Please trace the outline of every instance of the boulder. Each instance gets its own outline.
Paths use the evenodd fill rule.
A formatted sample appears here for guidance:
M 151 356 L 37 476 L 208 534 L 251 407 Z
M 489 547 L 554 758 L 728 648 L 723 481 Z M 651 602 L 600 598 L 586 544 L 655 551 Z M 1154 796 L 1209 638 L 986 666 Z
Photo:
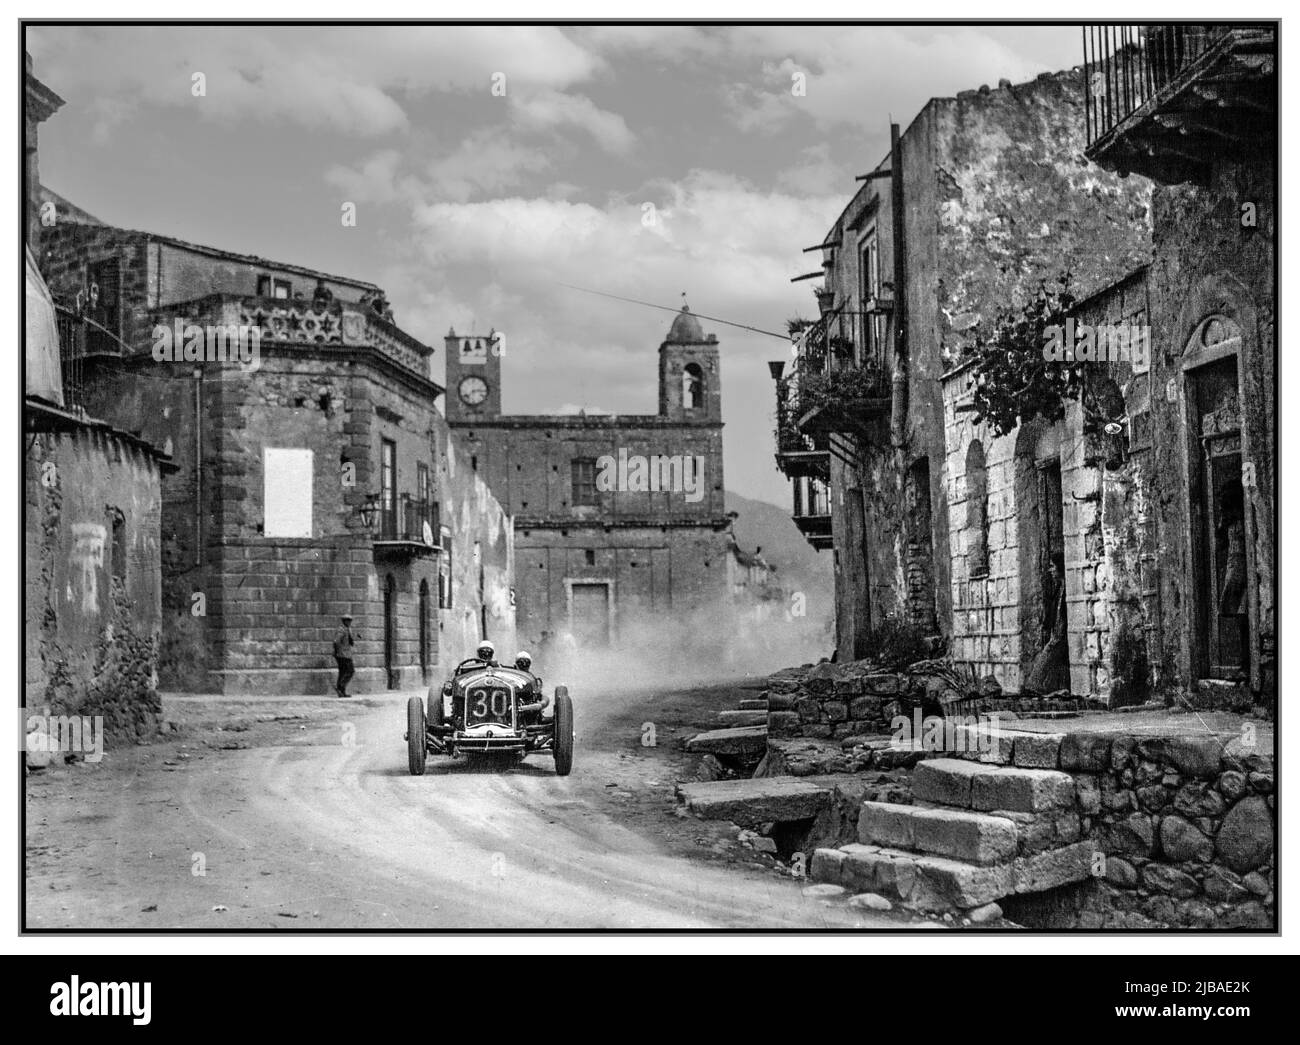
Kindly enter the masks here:
M 1263 799 L 1256 795 L 1243 799 L 1233 806 L 1224 819 L 1215 838 L 1215 851 L 1220 860 L 1239 873 L 1252 871 L 1262 866 L 1274 850 L 1274 832 L 1273 817 Z

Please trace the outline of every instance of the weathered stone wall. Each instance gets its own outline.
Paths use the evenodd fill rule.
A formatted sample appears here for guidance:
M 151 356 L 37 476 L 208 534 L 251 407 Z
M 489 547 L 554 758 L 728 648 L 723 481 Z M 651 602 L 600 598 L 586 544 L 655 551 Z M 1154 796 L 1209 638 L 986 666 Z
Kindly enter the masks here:
M 1275 441 L 1275 174 L 1267 163 L 1236 165 L 1221 163 L 1208 185 L 1161 186 L 1154 195 L 1154 258 L 1150 274 L 1153 336 L 1150 406 L 1153 450 L 1149 470 L 1180 487 L 1175 495 L 1158 497 L 1152 506 L 1158 533 L 1158 593 L 1163 633 L 1158 669 L 1164 681 L 1201 704 L 1218 703 L 1215 688 L 1201 685 L 1203 642 L 1199 637 L 1196 612 L 1203 594 L 1194 583 L 1193 505 L 1187 491 L 1197 464 L 1199 420 L 1190 401 L 1189 373 L 1183 368 L 1187 348 L 1202 320 L 1211 315 L 1223 316 L 1240 329 L 1241 340 L 1236 352 L 1243 467 L 1249 573 L 1248 614 L 1251 635 L 1249 685 L 1259 703 L 1276 700 L 1275 561 L 1274 513 L 1276 502 Z M 1249 203 L 1255 206 L 1255 225 L 1244 224 L 1242 207 Z
M 1071 693 L 1115 703 L 1140 703 L 1155 681 L 1149 666 L 1158 655 L 1161 624 L 1155 590 L 1156 550 L 1152 500 L 1175 494 L 1175 476 L 1152 475 L 1147 366 L 1125 361 L 1097 361 L 1087 375 L 1088 388 L 1081 401 L 1067 402 L 1064 419 L 1051 428 L 1038 419 L 1000 437 L 973 420 L 969 366 L 944 376 L 945 464 L 953 586 L 952 660 L 995 675 L 1006 690 L 1017 691 L 1041 643 L 1042 585 L 1038 563 L 1051 512 L 1051 527 L 1060 526 L 1064 555 Z M 1145 270 L 1140 271 L 1080 304 L 1072 314 L 1078 324 L 1146 330 L 1149 324 Z M 979 516 L 967 470 L 970 448 L 977 440 L 985 450 L 988 548 L 987 576 L 974 569 L 969 557 Z M 1098 403 L 1106 383 L 1114 388 L 1116 416 L 1136 437 L 1104 435 Z M 1061 505 L 1043 504 L 1036 471 L 1046 463 L 1060 467 Z
M 981 322 L 1068 268 L 1085 291 L 1099 288 L 1148 258 L 1151 185 L 1142 178 L 1121 179 L 1090 166 L 1083 157 L 1085 130 L 1082 72 L 1078 67 L 1021 84 L 974 90 L 929 102 L 901 135 L 904 180 L 908 370 L 909 378 L 906 447 L 862 446 L 861 465 L 841 468 L 832 462 L 832 504 L 841 504 L 838 488 L 862 488 L 866 540 L 836 524 L 838 638 L 842 657 L 863 656 L 870 623 L 888 616 L 917 617 L 911 601 L 920 554 L 931 555 L 936 624 L 943 634 L 952 634 L 957 616 L 989 609 L 988 604 L 953 606 L 957 584 L 948 555 L 950 512 L 942 464 L 946 458 L 942 378 Z M 824 240 L 840 242 L 825 282 L 837 306 L 854 312 L 862 308 L 861 247 L 870 234 L 879 237 L 882 278 L 892 280 L 893 241 L 888 179 L 866 183 Z M 918 534 L 908 509 L 906 475 L 922 459 L 928 462 L 931 506 L 929 535 Z M 980 633 L 976 656 L 984 663 L 1006 663 L 1009 679 L 1019 654 L 1011 644 L 1004 652 L 1000 627 L 992 626 Z M 863 608 L 857 592 L 868 591 L 870 604 Z
M 156 692 L 156 667 L 160 637 L 159 549 L 160 490 L 158 461 L 151 453 L 119 435 L 90 425 L 61 432 L 29 435 L 24 475 L 26 580 L 25 683 L 24 706 L 31 710 L 49 708 L 52 715 L 103 716 L 106 741 L 126 744 L 155 733 L 161 705 Z M 114 519 L 118 519 L 118 542 L 114 538 Z
M 503 663 L 522 645 L 516 634 L 516 583 L 513 521 L 480 476 L 469 466 L 469 456 L 440 415 L 435 416 L 434 430 L 439 462 L 438 483 L 442 518 L 450 543 L 451 604 L 439 614 L 441 666 L 446 669 L 469 657 L 484 636 L 495 642 Z M 486 616 L 486 637 L 482 625 Z
M 118 257 L 121 280 L 124 341 L 137 345 L 147 334 L 153 322 L 146 314 L 151 310 L 220 293 L 244 296 L 256 296 L 260 277 L 269 275 L 289 285 L 290 291 L 311 299 L 319 274 L 294 266 L 173 241 L 136 231 L 59 219 L 54 225 L 42 229 L 38 259 L 54 297 L 67 305 L 87 286 L 87 271 L 93 264 Z M 356 302 L 373 285 L 351 280 L 325 276 L 324 283 L 338 301 Z
M 959 754 L 964 758 L 1036 769 L 1059 769 L 1074 778 L 1081 838 L 1096 844 L 1095 881 L 1068 890 L 1069 896 L 1024 901 L 1029 911 L 1056 903 L 1051 922 L 1059 927 L 1123 929 L 1171 927 L 1190 928 L 1272 928 L 1275 923 L 1275 851 L 1274 766 L 1273 757 L 1243 740 L 1211 735 L 1166 735 L 1078 732 L 1028 734 L 1005 731 L 987 752 Z M 1016 920 L 1017 908 L 1009 905 L 1008 915 Z
M 909 716 L 928 697 L 926 680 L 901 673 L 883 671 L 870 661 L 841 664 L 824 662 L 809 669 L 780 672 L 770 677 L 767 689 L 769 738 L 804 737 L 818 739 L 839 739 L 862 735 L 882 735 L 890 733 L 892 719 L 897 715 Z

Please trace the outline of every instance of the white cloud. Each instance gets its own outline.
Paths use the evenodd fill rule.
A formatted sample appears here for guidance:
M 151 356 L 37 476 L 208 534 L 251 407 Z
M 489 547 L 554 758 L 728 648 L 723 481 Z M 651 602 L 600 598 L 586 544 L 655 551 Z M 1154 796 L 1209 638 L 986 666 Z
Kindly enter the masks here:
M 528 131 L 545 131 L 567 126 L 575 127 L 588 133 L 604 150 L 620 156 L 630 151 L 636 139 L 621 116 L 598 108 L 587 97 L 546 90 L 521 97 L 512 95 L 512 109 L 516 124 Z
M 560 91 L 589 79 L 604 67 L 604 60 L 551 27 L 491 27 L 487 26 L 375 28 L 315 27 L 46 27 L 31 28 L 28 41 L 40 74 L 71 101 L 100 108 L 105 129 L 151 107 L 191 108 L 198 117 L 226 122 L 235 120 L 282 121 L 369 137 L 404 129 L 409 124 L 403 101 L 440 92 L 491 92 L 493 74 L 504 72 L 509 91 Z M 191 94 L 192 73 L 206 75 L 206 97 Z

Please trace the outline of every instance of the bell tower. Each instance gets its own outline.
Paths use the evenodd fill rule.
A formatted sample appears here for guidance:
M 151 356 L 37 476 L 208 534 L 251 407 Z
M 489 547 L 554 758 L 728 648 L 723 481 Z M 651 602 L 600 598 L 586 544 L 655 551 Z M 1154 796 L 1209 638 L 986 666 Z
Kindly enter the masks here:
M 721 423 L 720 358 L 716 334 L 705 335 L 698 320 L 684 303 L 680 313 L 676 315 L 665 340 L 659 348 L 659 415 L 675 421 Z
M 446 414 L 448 422 L 470 422 L 497 419 L 501 413 L 501 358 L 505 350 L 505 334 L 493 331 L 486 335 L 457 334 L 453 327 L 445 338 L 446 358 Z

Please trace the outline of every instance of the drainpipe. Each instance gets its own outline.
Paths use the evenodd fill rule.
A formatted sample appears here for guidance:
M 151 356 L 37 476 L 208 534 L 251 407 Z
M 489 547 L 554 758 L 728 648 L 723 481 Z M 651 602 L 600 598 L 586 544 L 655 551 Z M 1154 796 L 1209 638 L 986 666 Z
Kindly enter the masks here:
M 898 123 L 891 123 L 890 133 L 891 141 L 890 157 L 891 177 L 892 244 L 894 283 L 893 304 L 894 326 L 894 359 L 892 371 L 892 397 L 890 430 L 892 447 L 899 448 L 906 443 L 906 423 L 908 403 L 908 357 L 905 267 L 906 243 L 904 228 L 903 163 L 899 145 L 900 135 Z

